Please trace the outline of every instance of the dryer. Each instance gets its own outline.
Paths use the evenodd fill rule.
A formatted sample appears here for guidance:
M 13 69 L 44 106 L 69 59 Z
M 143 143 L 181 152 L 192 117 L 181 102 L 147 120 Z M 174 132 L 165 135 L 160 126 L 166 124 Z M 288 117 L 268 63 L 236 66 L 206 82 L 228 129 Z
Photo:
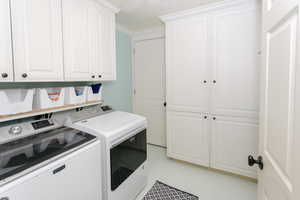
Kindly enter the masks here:
M 147 129 L 147 123 L 146 118 L 138 115 L 125 112 L 111 110 L 111 108 L 106 106 L 101 108 L 99 111 L 91 111 L 92 117 L 87 117 L 89 111 L 77 115 L 73 115 L 67 124 L 67 126 L 83 131 L 85 131 L 98 137 L 102 143 L 102 171 L 103 177 L 102 181 L 103 189 L 103 200 L 133 200 L 145 188 L 147 181 L 147 174 L 146 170 L 147 158 L 147 143 L 146 139 Z M 84 119 L 80 120 L 80 116 L 84 116 Z

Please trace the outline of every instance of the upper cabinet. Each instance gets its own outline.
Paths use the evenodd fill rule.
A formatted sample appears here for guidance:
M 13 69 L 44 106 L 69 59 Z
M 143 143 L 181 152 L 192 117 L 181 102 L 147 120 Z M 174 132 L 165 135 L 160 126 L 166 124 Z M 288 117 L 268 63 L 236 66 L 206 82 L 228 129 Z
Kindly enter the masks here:
M 13 39 L 14 61 L 15 81 L 21 82 L 32 81 L 63 81 L 63 57 L 62 34 L 61 0 L 11 0 L 12 31 Z
M 259 110 L 259 57 L 258 53 L 260 48 L 260 18 L 259 6 L 256 0 L 244 0 L 246 1 L 224 2 L 218 3 L 219 8 L 207 6 L 207 10 L 202 8 L 162 17 L 166 24 L 166 36 L 167 94 L 168 110 L 188 112 L 209 113 L 217 115 L 227 115 L 231 116 L 257 118 Z
M 0 82 L 16 81 L 17 82 L 47 82 L 70 81 L 102 81 L 115 80 L 116 76 L 115 22 L 115 13 L 120 11 L 104 0 L 1 0 L 0 7 Z
M 88 80 L 92 81 L 111 80 L 115 79 L 116 64 L 115 63 L 115 21 L 115 13 L 108 8 L 93 0 L 79 0 L 75 1 L 69 0 L 63 0 L 63 25 L 64 39 L 65 71 L 65 79 L 72 81 L 84 81 Z
M 1 0 L 0 3 L 0 55 L 0 82 L 14 81 L 13 80 L 13 74 L 12 59 L 11 38 L 10 19 L 9 0 Z

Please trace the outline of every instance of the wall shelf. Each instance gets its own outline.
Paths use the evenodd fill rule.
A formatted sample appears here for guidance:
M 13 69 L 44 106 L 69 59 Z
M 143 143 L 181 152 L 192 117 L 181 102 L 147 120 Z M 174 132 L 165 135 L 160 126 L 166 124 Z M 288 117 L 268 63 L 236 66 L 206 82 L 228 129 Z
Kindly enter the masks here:
M 65 105 L 63 106 L 46 109 L 35 110 L 28 112 L 24 113 L 20 113 L 11 115 L 0 115 L 0 123 L 23 118 L 36 116 L 48 113 L 59 112 L 70 110 L 82 107 L 86 107 L 90 106 L 99 105 L 103 103 L 103 101 L 91 101 L 82 104 L 70 105 Z

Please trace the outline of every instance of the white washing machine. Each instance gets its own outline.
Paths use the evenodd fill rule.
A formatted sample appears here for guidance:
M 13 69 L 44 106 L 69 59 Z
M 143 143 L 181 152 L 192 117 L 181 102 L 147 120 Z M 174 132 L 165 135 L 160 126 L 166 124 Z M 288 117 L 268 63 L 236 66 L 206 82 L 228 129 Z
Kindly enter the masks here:
M 73 122 L 68 123 L 68 126 L 83 131 L 85 131 L 98 137 L 102 143 L 102 162 L 104 166 L 102 166 L 103 178 L 103 200 L 134 200 L 139 193 L 143 190 L 146 185 L 147 179 L 147 174 L 145 168 L 147 160 L 146 130 L 147 126 L 146 118 L 134 114 L 112 110 L 108 107 L 101 107 L 101 111 L 92 111 L 92 117 L 88 118 L 88 114 L 81 111 L 79 115 L 70 120 Z M 74 120 L 81 116 L 85 119 L 74 122 Z

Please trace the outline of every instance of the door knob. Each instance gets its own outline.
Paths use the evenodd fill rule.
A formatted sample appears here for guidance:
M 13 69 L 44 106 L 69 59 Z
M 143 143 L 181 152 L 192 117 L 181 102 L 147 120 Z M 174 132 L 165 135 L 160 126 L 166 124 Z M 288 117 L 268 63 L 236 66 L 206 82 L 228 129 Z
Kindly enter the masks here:
M 2 77 L 5 78 L 9 77 L 8 76 L 8 74 L 6 73 L 2 73 Z
M 26 78 L 28 76 L 27 73 L 23 73 L 22 76 L 24 78 Z
M 248 158 L 248 165 L 252 167 L 253 166 L 255 165 L 253 164 L 257 164 L 259 168 L 259 169 L 263 170 L 264 166 L 263 159 L 262 155 L 261 157 L 260 155 L 256 161 L 253 157 L 254 156 L 249 155 Z

